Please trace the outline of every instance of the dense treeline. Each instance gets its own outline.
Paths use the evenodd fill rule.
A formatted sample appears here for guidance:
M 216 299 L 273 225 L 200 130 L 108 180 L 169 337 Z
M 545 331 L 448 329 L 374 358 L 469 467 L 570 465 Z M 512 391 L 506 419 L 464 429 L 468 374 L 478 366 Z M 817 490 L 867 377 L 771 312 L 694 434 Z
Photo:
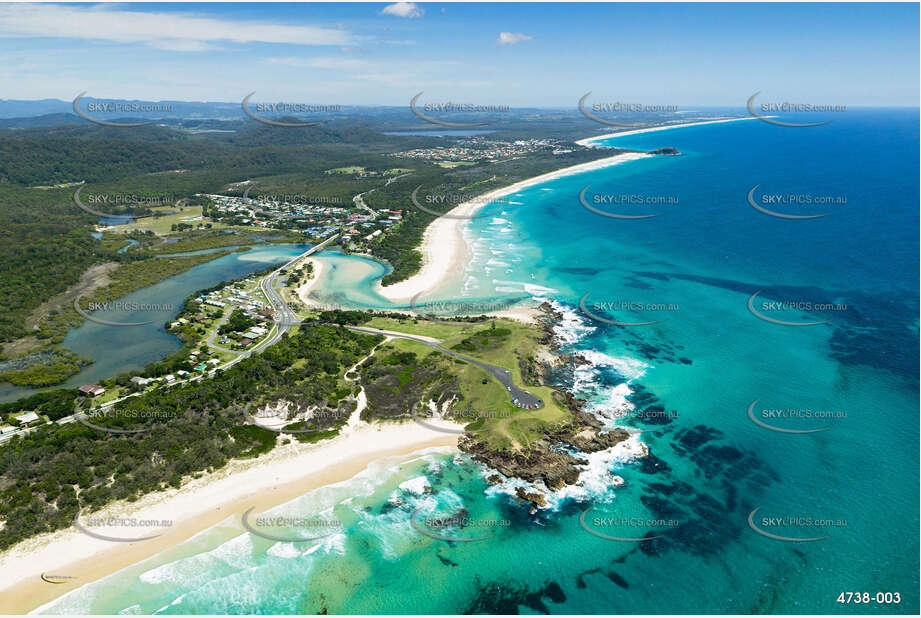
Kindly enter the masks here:
M 111 256 L 100 250 L 99 242 L 90 235 L 91 229 L 86 225 L 91 218 L 75 208 L 61 207 L 62 192 L 7 188 L 0 186 L 0 263 L 3 267 L 3 275 L 0 279 L 0 341 L 8 341 L 26 335 L 26 319 L 32 311 L 42 303 L 77 282 L 85 270 Z
M 0 132 L 0 262 L 5 270 L 0 282 L 0 342 L 8 342 L 32 333 L 36 321 L 29 318 L 41 304 L 78 282 L 91 265 L 134 260 L 133 253 L 119 254 L 111 242 L 101 242 L 90 236 L 97 219 L 74 205 L 73 194 L 78 185 L 53 189 L 29 188 L 83 182 L 83 199 L 92 194 L 123 194 L 143 196 L 169 196 L 171 200 L 192 199 L 195 193 L 223 192 L 232 183 L 255 179 L 254 195 L 270 192 L 296 193 L 340 198 L 345 205 L 351 205 L 352 195 L 380 183 L 380 179 L 359 180 L 348 176 L 324 174 L 327 169 L 359 163 L 380 170 L 393 163 L 383 154 L 440 140 L 386 136 L 362 126 L 311 127 L 302 129 L 277 129 L 252 122 L 235 124 L 239 132 L 198 135 L 154 126 L 125 129 L 99 127 L 78 121 L 83 124 Z
M 138 433 L 122 434 L 93 429 L 79 422 L 44 427 L 0 446 L 0 518 L 5 523 L 0 532 L 0 550 L 33 535 L 70 526 L 79 508 L 85 512 L 95 510 L 117 499 L 135 499 L 142 494 L 180 485 L 190 475 L 220 468 L 233 458 L 258 456 L 274 446 L 278 435 L 248 422 L 258 405 L 285 399 L 299 405 L 338 410 L 352 391 L 340 381 L 343 371 L 368 354 L 383 338 L 329 325 L 303 326 L 294 337 L 285 336 L 278 344 L 208 379 L 171 388 L 161 388 L 123 402 L 105 413 L 91 417 L 93 424 L 114 429 L 147 429 Z M 58 417 L 74 402 L 73 391 L 59 391 L 34 396 L 30 401 L 44 411 Z M 317 415 L 317 430 L 332 431 L 345 420 L 341 414 Z M 0 409 L 12 411 L 25 404 L 21 401 Z

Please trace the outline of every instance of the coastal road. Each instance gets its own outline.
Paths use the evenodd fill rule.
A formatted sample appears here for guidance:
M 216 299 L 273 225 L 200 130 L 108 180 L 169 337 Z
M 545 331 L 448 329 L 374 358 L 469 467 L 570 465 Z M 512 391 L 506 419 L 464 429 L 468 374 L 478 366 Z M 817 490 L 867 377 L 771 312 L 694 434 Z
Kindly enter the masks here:
M 339 237 L 338 233 L 333 235 L 294 258 L 279 268 L 273 271 L 260 282 L 260 288 L 276 314 L 275 325 L 269 337 L 249 351 L 243 354 L 247 356 L 274 344 L 294 325 L 300 323 L 299 319 L 282 298 L 276 288 L 281 273 L 299 261 L 323 249 Z
M 511 397 L 514 405 L 522 409 L 537 409 L 543 406 L 542 399 L 518 387 L 512 382 L 509 370 L 474 359 L 444 348 L 434 339 L 427 337 L 411 335 L 397 332 L 366 327 L 346 326 L 350 330 L 367 334 L 373 334 L 416 341 L 450 356 L 477 366 L 483 369 L 505 386 Z
M 338 238 L 339 234 L 334 234 L 291 260 L 265 277 L 260 284 L 263 292 L 279 316 L 276 320 L 275 333 L 253 348 L 244 352 L 238 352 L 224 349 L 217 345 L 213 344 L 214 334 L 206 343 L 211 347 L 236 354 L 237 357 L 209 371 L 204 375 L 198 375 L 183 379 L 177 380 L 166 386 L 172 387 L 185 383 L 198 381 L 219 371 L 230 367 L 255 353 L 275 343 L 291 326 L 300 322 L 275 289 L 275 285 L 279 274 L 285 269 L 302 259 L 324 248 Z M 132 393 L 105 403 L 97 408 L 96 413 L 105 410 L 124 400 L 142 395 L 150 391 L 142 391 L 137 393 Z M 16 436 L 23 436 L 41 425 L 18 430 L 0 436 L 0 445 Z M 55 424 L 66 424 L 75 420 L 75 414 L 56 420 Z M 229 313 L 221 320 L 221 324 L 229 318 Z

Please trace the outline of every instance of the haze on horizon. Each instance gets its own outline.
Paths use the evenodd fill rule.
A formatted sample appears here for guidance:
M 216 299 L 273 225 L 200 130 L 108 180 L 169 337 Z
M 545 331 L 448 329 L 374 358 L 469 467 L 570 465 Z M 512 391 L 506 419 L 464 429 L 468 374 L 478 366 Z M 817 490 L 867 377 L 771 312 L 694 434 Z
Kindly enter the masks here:
M 429 101 L 570 109 L 589 90 L 593 100 L 668 105 L 741 108 L 749 95 L 760 90 L 768 100 L 861 106 L 918 106 L 918 4 L 616 4 L 612 5 L 404 3 L 386 4 L 8 4 L 0 5 L 0 76 L 8 88 L 0 98 L 20 100 L 57 99 L 68 101 L 85 90 L 90 97 L 125 100 L 235 102 L 255 90 L 259 100 L 358 105 L 404 106 L 420 90 Z

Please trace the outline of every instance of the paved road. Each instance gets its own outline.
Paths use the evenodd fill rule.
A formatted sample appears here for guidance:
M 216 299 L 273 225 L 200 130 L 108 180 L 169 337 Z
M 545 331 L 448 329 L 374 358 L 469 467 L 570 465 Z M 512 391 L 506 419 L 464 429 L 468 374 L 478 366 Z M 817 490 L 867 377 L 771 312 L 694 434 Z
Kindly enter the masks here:
M 271 273 L 261 283 L 262 289 L 277 313 L 275 333 L 260 344 L 245 352 L 237 352 L 225 349 L 213 344 L 214 335 L 206 342 L 214 348 L 233 353 L 239 355 L 230 361 L 207 372 L 207 376 L 213 375 L 216 371 L 228 368 L 257 352 L 275 343 L 291 326 L 300 322 L 275 289 L 277 279 L 282 270 L 292 265 L 301 259 L 321 250 L 340 236 L 335 234 L 307 250 Z M 22 429 L 0 436 L 0 445 L 16 436 L 23 436 L 42 425 Z M 101 411 L 129 398 L 142 395 L 145 391 L 133 393 L 108 402 L 98 408 L 97 411 Z M 167 386 L 174 386 L 189 382 L 199 381 L 205 376 L 197 375 L 188 378 L 175 381 Z M 75 420 L 75 415 L 70 415 L 54 422 L 57 424 L 66 424 Z M 229 317 L 229 313 L 221 320 L 222 324 Z
M 247 356 L 274 344 L 293 326 L 301 322 L 293 311 L 289 308 L 276 289 L 279 278 L 282 272 L 300 260 L 321 250 L 339 237 L 337 233 L 314 246 L 271 273 L 261 281 L 260 286 L 264 294 L 276 313 L 274 332 L 262 342 L 245 354 Z
M 351 330 L 368 334 L 375 334 L 412 340 L 436 349 L 445 354 L 475 365 L 486 371 L 504 385 L 509 392 L 514 404 L 520 409 L 537 409 L 543 406 L 542 399 L 520 388 L 513 384 L 509 370 L 474 359 L 444 348 L 435 340 L 431 338 L 366 327 L 346 326 Z

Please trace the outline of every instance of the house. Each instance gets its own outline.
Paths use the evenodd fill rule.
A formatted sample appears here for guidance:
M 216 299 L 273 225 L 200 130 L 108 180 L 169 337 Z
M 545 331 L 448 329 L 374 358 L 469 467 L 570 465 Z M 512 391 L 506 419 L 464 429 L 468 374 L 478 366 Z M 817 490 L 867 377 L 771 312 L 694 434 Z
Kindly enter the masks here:
M 34 412 L 29 412 L 15 417 L 18 422 L 20 426 L 23 426 L 40 421 L 40 417 Z
M 84 394 L 94 397 L 105 393 L 105 389 L 97 384 L 87 384 L 79 387 L 79 391 Z
M 146 378 L 138 376 L 135 376 L 130 379 L 130 382 L 139 386 L 145 386 L 153 380 L 149 378 Z
M 244 337 L 240 339 L 239 344 L 244 347 L 247 347 L 253 343 L 253 340 L 249 338 L 245 337 Z
M 166 383 L 170 383 L 174 381 L 175 381 L 175 376 L 171 374 L 168 374 L 163 378 Z
M 16 430 L 16 428 L 12 426 L 8 425 L 3 425 L 1 426 L 0 427 L 0 435 L 3 435 L 17 431 Z
M 203 362 L 195 367 L 195 371 L 201 372 L 205 371 L 207 367 L 207 363 Z

